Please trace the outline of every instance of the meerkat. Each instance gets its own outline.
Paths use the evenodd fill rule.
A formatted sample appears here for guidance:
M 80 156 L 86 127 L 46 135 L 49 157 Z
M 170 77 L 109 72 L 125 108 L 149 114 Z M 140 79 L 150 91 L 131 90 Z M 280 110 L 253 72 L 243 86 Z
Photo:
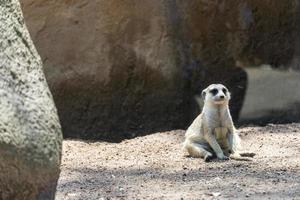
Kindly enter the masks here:
M 212 84 L 202 91 L 202 97 L 204 101 L 204 105 L 201 114 L 195 119 L 187 130 L 185 135 L 184 150 L 185 148 L 191 157 L 200 157 L 207 161 L 211 160 L 215 155 L 218 159 L 225 160 L 230 158 L 238 160 L 251 160 L 251 158 L 244 158 L 243 156 L 253 157 L 253 153 L 246 153 L 242 154 L 238 152 L 238 149 L 241 141 L 233 123 L 229 108 L 229 101 L 231 97 L 230 93 L 224 85 L 220 84 Z

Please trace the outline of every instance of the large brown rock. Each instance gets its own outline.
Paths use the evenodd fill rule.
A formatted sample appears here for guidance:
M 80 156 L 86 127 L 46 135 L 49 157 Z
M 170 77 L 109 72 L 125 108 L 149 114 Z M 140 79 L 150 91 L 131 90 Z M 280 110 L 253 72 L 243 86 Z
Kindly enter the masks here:
M 20 6 L 18 0 L 0 0 L 0 109 L 0 199 L 28 200 L 41 199 L 46 200 L 55 198 L 56 185 L 60 172 L 59 168 L 61 156 L 61 150 L 62 134 L 57 114 L 42 68 L 42 62 L 36 50 L 33 45 L 24 22 Z
M 167 9 L 163 3 L 154 3 L 150 1 L 120 1 L 116 0 L 108 1 L 62 1 L 58 2 L 37 0 L 39 1 L 23 1 L 29 27 L 44 60 L 46 73 L 58 108 L 65 136 L 78 136 L 88 138 L 118 139 L 133 136 L 130 134 L 156 131 L 162 129 L 181 128 L 185 123 L 184 110 L 186 106 L 183 102 L 184 96 L 183 92 L 182 69 L 178 66 L 172 39 L 173 34 L 166 19 Z
M 75 136 L 87 138 L 119 139 L 147 132 L 186 127 L 194 116 L 195 104 L 193 97 L 210 83 L 215 82 L 225 83 L 233 92 L 233 115 L 237 120 L 247 86 L 247 74 L 235 65 L 270 63 L 278 66 L 289 63 L 294 55 L 295 49 L 294 45 L 297 10 L 297 1 L 250 0 L 236 1 L 213 1 L 193 0 L 189 1 L 131 0 L 87 1 L 70 1 L 22 0 L 26 19 L 32 35 L 45 64 L 45 71 L 58 108 L 65 136 Z

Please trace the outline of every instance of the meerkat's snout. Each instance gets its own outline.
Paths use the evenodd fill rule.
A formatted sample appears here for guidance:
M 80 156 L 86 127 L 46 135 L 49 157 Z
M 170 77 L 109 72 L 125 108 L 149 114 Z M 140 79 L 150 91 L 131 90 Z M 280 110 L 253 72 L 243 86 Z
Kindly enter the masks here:
M 209 85 L 207 88 L 202 91 L 202 95 L 205 101 L 208 102 L 213 103 L 218 105 L 221 104 L 228 103 L 228 102 L 230 99 L 230 94 L 228 90 L 224 85 L 220 84 L 211 84 L 213 85 Z

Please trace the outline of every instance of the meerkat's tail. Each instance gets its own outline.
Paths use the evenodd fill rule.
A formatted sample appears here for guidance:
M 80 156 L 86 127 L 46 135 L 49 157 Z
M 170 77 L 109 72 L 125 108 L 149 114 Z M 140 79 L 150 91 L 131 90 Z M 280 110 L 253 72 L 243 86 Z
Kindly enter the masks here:
M 253 161 L 253 159 L 249 157 L 243 157 L 239 154 L 232 154 L 228 157 L 231 157 L 229 158 L 233 160 L 244 161 Z

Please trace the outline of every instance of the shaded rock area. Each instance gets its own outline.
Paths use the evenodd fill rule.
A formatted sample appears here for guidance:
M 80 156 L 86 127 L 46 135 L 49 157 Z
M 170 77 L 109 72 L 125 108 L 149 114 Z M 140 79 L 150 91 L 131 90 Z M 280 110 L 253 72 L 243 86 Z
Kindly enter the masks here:
M 298 64 L 299 42 L 299 10 L 298 1 L 249 0 L 237 1 L 206 1 L 195 0 L 189 1 L 117 0 L 103 1 L 97 0 L 67 1 L 21 0 L 29 29 L 45 64 L 45 72 L 58 109 L 65 137 L 77 137 L 93 139 L 106 139 L 115 141 L 157 131 L 186 128 L 198 112 L 199 107 L 194 99 L 208 84 L 218 82 L 226 84 L 233 94 L 232 105 L 233 118 L 237 120 L 242 106 L 247 87 L 247 75 L 241 67 L 266 63 L 279 67 L 283 66 L 297 68 Z
M 262 125 L 264 126 L 270 123 L 278 124 L 285 123 L 300 122 L 300 90 L 296 89 L 300 87 L 300 71 L 292 70 L 275 70 L 270 68 L 270 66 L 264 66 L 257 68 L 246 68 L 248 76 L 248 87 L 243 108 L 240 115 L 239 124 L 251 124 Z
M 61 154 L 62 136 L 61 129 L 57 114 L 42 68 L 42 62 L 31 40 L 23 19 L 22 12 L 18 0 L 0 0 L 0 105 L 0 199 L 30 200 L 39 199 L 47 200 L 55 198 L 56 185 L 59 175 L 59 169 Z

